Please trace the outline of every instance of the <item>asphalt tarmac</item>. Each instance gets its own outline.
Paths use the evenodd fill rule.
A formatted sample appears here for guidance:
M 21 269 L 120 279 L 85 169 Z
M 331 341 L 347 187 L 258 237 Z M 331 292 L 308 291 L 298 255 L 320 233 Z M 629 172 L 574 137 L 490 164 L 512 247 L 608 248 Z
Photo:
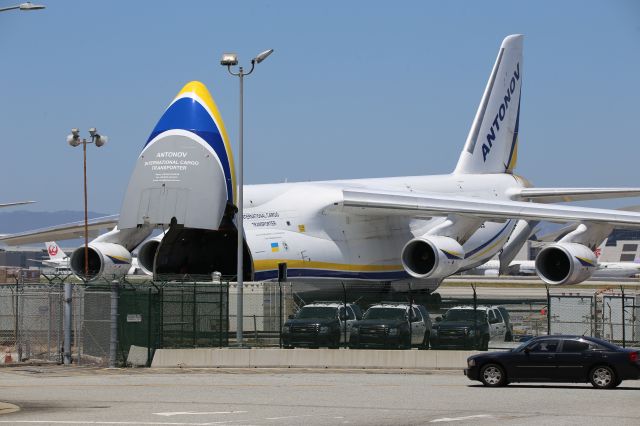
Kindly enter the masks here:
M 615 390 L 595 390 L 589 385 L 511 385 L 505 388 L 491 389 L 470 381 L 459 371 L 433 371 L 299 370 L 281 369 L 277 370 L 137 369 L 118 370 L 54 366 L 50 367 L 19 367 L 0 369 L 0 401 L 18 406 L 21 410 L 12 412 L 10 405 L 0 403 L 0 424 L 103 425 L 209 425 L 225 424 L 242 425 L 287 424 L 295 425 L 356 424 L 439 424 L 516 425 L 572 424 L 579 425 L 637 425 L 640 417 L 640 381 L 627 381 Z

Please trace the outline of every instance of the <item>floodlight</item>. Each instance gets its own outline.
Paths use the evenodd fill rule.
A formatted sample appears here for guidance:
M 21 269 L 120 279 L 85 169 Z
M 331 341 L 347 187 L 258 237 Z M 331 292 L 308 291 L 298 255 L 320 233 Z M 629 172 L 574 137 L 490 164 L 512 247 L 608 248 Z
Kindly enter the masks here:
M 238 64 L 238 58 L 236 53 L 224 53 L 221 60 L 221 65 L 226 66 L 234 66 Z
M 95 141 L 95 143 L 96 147 L 100 147 L 104 145 L 108 142 L 108 137 L 104 135 L 100 135 L 96 134 Z
M 44 5 L 40 5 L 34 4 L 30 2 L 26 2 L 19 5 L 19 9 L 24 11 L 31 10 L 38 10 L 43 9 L 46 7 Z
M 258 63 L 258 64 L 265 60 L 270 54 L 274 52 L 273 48 L 268 50 L 264 51 L 257 55 L 252 61 L 253 62 Z
M 67 136 L 67 141 L 70 146 L 75 147 L 79 145 L 81 143 L 79 135 L 79 129 L 75 128 L 73 128 L 72 130 L 71 128 L 71 132 L 72 133 Z

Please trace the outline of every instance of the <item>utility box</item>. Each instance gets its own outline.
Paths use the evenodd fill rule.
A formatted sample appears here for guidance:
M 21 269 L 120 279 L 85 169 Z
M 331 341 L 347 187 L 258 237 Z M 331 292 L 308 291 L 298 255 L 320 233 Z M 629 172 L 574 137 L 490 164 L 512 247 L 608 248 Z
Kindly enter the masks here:
M 558 296 L 551 296 L 549 309 L 548 313 L 551 317 L 549 334 L 587 335 L 593 336 L 595 331 L 594 318 L 594 307 L 592 295 L 562 295 Z
M 280 324 L 284 324 L 288 316 L 295 312 L 292 287 L 289 283 L 267 282 L 244 282 L 243 287 L 243 333 L 266 332 L 280 332 Z M 237 329 L 237 300 L 238 290 L 237 283 L 229 283 L 229 331 L 235 333 Z M 282 319 L 280 319 L 280 306 L 282 306 Z

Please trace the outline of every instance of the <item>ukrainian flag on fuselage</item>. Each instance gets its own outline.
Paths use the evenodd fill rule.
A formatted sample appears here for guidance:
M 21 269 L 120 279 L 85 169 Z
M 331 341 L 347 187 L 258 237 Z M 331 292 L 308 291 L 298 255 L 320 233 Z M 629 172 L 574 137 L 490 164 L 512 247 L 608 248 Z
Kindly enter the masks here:
M 198 81 L 192 81 L 185 85 L 166 110 L 146 142 L 145 147 L 160 134 L 169 130 L 180 129 L 194 133 L 208 143 L 218 157 L 224 172 L 227 192 L 227 200 L 236 205 L 235 192 L 235 174 L 233 157 L 227 133 L 219 111 L 212 97 L 204 84 Z

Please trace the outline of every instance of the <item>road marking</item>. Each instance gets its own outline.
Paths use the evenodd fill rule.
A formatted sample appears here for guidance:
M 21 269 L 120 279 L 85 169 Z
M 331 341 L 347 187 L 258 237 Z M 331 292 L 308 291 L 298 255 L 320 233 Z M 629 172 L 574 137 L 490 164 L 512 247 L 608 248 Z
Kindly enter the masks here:
M 0 402 L 0 415 L 3 414 L 7 414 L 19 411 L 20 409 L 19 407 L 13 404 Z
M 157 413 L 153 413 L 154 415 L 165 416 L 170 417 L 168 416 L 187 415 L 204 415 L 227 414 L 232 414 L 247 413 L 247 411 L 216 411 L 212 412 L 169 412 Z
M 263 418 L 266 420 L 273 420 L 290 419 L 294 418 L 311 417 L 322 417 L 324 416 L 308 415 L 290 415 L 292 416 L 273 417 Z
M 221 424 L 227 424 L 232 421 L 202 422 L 153 422 L 131 421 L 74 421 L 66 420 L 62 421 L 54 420 L 12 420 L 8 421 L 0 420 L 0 424 L 54 424 L 77 425 L 146 425 L 157 425 L 180 426 L 209 426 Z
M 474 415 L 461 417 L 451 418 L 442 418 L 431 420 L 430 423 L 449 422 L 460 421 L 474 419 L 488 418 L 492 418 L 495 416 L 491 415 L 485 414 L 480 414 L 478 415 Z

